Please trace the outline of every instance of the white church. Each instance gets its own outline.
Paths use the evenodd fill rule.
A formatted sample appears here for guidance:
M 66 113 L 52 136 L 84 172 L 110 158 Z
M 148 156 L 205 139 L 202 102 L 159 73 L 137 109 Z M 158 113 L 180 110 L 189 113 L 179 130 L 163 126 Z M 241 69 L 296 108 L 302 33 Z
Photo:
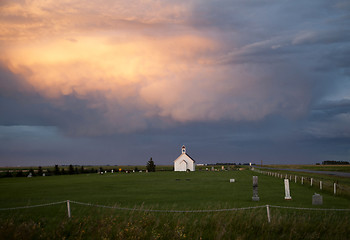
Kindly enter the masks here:
M 187 170 L 191 171 L 195 171 L 195 162 L 186 152 L 186 147 L 184 146 L 182 146 L 182 152 L 180 156 L 174 161 L 174 171 L 187 171 Z

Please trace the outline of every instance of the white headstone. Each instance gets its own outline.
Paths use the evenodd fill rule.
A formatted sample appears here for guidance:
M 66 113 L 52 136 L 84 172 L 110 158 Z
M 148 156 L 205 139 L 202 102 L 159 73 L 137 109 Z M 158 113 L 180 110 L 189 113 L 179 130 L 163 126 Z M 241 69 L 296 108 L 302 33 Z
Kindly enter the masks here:
M 290 200 L 292 199 L 290 195 L 289 180 L 290 179 L 284 179 L 285 191 L 285 200 Z
M 235 181 L 235 179 L 230 179 L 230 183 L 236 182 Z
M 258 176 L 253 176 L 253 195 L 252 200 L 255 201 L 259 201 L 260 199 L 258 195 Z
M 320 194 L 316 194 L 316 192 L 312 197 L 312 205 L 322 205 L 323 203 L 323 198 Z

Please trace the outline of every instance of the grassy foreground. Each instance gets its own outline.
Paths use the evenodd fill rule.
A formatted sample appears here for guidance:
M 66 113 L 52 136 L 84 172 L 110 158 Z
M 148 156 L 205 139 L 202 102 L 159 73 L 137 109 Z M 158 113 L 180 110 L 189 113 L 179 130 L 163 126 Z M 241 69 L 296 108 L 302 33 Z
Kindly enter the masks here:
M 266 208 L 222 212 L 200 213 L 157 213 L 100 208 L 71 204 L 72 218 L 68 219 L 65 203 L 46 207 L 0 211 L 0 239 L 250 239 L 254 238 L 263 239 L 346 239 L 350 234 L 350 212 L 295 210 L 271 208 L 271 223 L 267 223 Z M 310 202 L 315 190 L 298 184 L 291 183 L 292 201 L 285 201 L 283 180 L 245 170 L 242 171 L 200 172 L 184 173 L 168 172 L 121 174 L 86 174 L 82 175 L 0 179 L 0 208 L 23 206 L 69 200 L 114 206 L 149 209 L 169 209 L 182 210 L 215 209 L 268 205 L 315 208 Z M 348 199 L 321 192 L 325 201 L 321 208 L 350 208 L 350 203 Z M 259 175 L 259 190 L 260 202 L 252 202 L 252 175 Z M 236 178 L 236 183 L 229 183 L 229 178 Z

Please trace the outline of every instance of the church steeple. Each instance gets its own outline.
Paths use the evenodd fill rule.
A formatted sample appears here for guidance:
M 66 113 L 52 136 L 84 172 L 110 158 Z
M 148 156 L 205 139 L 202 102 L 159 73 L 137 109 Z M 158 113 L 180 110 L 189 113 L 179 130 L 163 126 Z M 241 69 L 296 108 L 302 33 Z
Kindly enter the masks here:
M 182 153 L 185 154 L 186 152 L 186 148 L 183 144 L 182 149 Z

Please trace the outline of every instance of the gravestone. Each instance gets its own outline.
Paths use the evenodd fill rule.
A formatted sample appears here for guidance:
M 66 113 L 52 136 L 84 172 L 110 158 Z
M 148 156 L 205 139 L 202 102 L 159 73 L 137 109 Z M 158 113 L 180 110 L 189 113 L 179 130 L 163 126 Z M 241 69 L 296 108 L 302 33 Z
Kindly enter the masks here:
M 315 193 L 312 197 L 312 205 L 322 205 L 323 203 L 323 197 L 319 194 Z
M 29 178 L 32 177 L 32 173 L 30 172 L 27 177 Z
M 252 200 L 255 201 L 259 201 L 260 199 L 258 195 L 258 176 L 253 176 L 253 195 Z
M 292 199 L 290 195 L 289 180 L 290 179 L 284 179 L 285 191 L 285 200 L 290 200 Z
M 230 183 L 236 182 L 235 181 L 235 179 L 230 179 Z
M 115 171 L 112 169 L 111 172 L 112 173 Z

